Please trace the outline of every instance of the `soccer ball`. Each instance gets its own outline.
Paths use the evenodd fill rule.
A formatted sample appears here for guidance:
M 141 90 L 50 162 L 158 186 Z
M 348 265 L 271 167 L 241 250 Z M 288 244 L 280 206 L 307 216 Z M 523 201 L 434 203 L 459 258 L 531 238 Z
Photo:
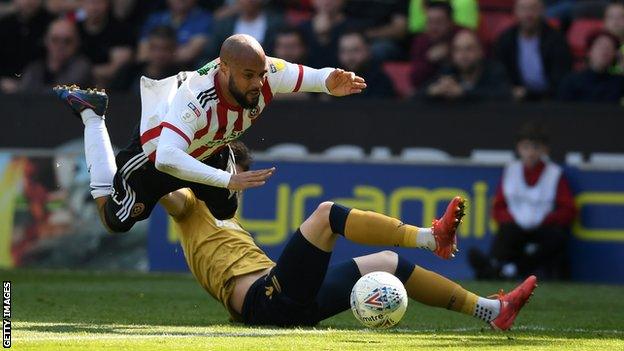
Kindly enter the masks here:
M 408 298 L 406 290 L 400 280 L 391 274 L 384 272 L 373 272 L 363 276 L 357 281 L 352 290 L 350 298 L 350 303 L 353 314 L 364 326 L 371 328 L 388 328 L 397 324 L 402 318 L 406 310 L 408 302 Z

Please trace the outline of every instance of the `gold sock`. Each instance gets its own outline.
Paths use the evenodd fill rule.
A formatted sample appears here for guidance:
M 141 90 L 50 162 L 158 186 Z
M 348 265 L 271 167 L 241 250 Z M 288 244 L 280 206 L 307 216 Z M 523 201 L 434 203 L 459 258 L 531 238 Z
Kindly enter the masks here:
M 408 279 L 404 284 L 410 298 L 427 305 L 444 308 L 473 316 L 476 307 L 478 296 L 473 293 L 466 290 L 458 284 L 434 272 L 426 270 L 416 265 L 414 270 Z
M 351 241 L 362 244 L 381 246 L 417 247 L 417 239 L 419 228 L 411 225 L 405 224 L 399 220 L 375 212 L 352 209 L 347 217 L 344 232 L 344 236 Z

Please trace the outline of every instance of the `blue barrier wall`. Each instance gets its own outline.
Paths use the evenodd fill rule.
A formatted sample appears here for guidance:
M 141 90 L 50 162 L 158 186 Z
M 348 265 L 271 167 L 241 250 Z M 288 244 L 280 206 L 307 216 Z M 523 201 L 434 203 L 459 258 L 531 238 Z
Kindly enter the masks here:
M 289 236 L 314 209 L 317 204 L 325 200 L 331 200 L 348 206 L 385 213 L 416 225 L 428 226 L 433 217 L 441 214 L 448 200 L 456 195 L 462 195 L 469 200 L 468 214 L 459 233 L 459 246 L 462 251 L 453 261 L 444 261 L 425 251 L 390 248 L 418 264 L 456 279 L 469 279 L 473 276 L 467 262 L 466 253 L 470 247 L 478 247 L 485 251 L 496 228 L 490 217 L 490 204 L 502 171 L 501 167 L 469 166 L 443 166 L 298 162 L 259 162 L 255 168 L 277 166 L 277 172 L 266 186 L 245 192 L 239 213 L 244 227 L 252 233 L 259 244 L 271 258 L 277 259 Z M 624 172 L 588 171 L 571 168 L 566 170 L 580 209 L 580 217 L 574 227 L 572 243 L 570 249 L 573 279 L 581 281 L 624 283 L 624 193 Z M 151 216 L 148 245 L 151 270 L 158 271 L 187 270 L 183 254 L 164 212 L 160 207 Z M 335 262 L 382 249 L 356 245 L 340 239 L 331 259 Z

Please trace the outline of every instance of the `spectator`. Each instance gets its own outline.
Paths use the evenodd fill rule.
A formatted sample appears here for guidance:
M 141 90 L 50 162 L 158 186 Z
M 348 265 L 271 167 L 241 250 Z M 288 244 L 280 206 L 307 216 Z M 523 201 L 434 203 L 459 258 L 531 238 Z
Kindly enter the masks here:
M 12 14 L 15 10 L 15 4 L 13 0 L 0 0 L 0 18 Z
M 56 16 L 61 16 L 67 14 L 72 13 L 78 10 L 80 5 L 80 1 L 72 0 L 45 0 L 45 4 L 47 11 L 48 11 Z
M 290 62 L 302 64 L 307 64 L 307 57 L 308 51 L 302 32 L 297 28 L 291 27 L 287 27 L 279 30 L 276 35 L 275 40 L 274 52 L 275 56 Z M 303 100 L 312 98 L 314 94 L 298 92 L 299 93 L 294 93 L 278 94 L 274 96 L 275 99 L 284 100 Z
M 45 37 L 45 44 L 47 51 L 46 58 L 27 65 L 19 85 L 19 90 L 23 92 L 34 93 L 49 93 L 52 87 L 59 84 L 77 84 L 83 86 L 88 86 L 92 84 L 91 73 L 91 65 L 87 58 L 86 58 L 79 53 L 80 39 L 76 26 L 71 22 L 65 19 L 58 19 L 51 23 Z
M 44 56 L 45 51 L 43 43 L 43 39 L 48 25 L 52 21 L 52 17 L 42 6 L 41 0 L 14 0 L 12 3 L 15 9 L 15 12 L 0 19 L 0 41 L 2 44 L 0 47 L 0 85 L 4 90 L 11 91 L 16 89 L 18 84 L 18 78 L 27 64 Z
M 606 7 L 603 20 L 604 22 L 604 29 L 614 35 L 618 38 L 620 42 L 624 42 L 624 3 L 620 2 L 612 2 Z
M 371 45 L 372 54 L 376 61 L 381 61 L 401 59 L 405 54 L 403 51 L 407 33 L 407 22 L 408 2 L 405 0 L 349 0 L 346 2 L 345 13 L 348 18 L 353 19 L 356 24 L 361 27 Z
M 183 69 L 183 68 L 176 64 L 176 59 L 175 55 L 177 47 L 176 31 L 170 27 L 164 26 L 157 26 L 150 33 L 147 40 L 147 47 L 148 49 L 147 60 L 143 62 L 129 63 L 121 69 L 113 80 L 110 86 L 110 90 L 120 90 L 131 91 L 135 93 L 140 93 L 140 79 L 142 75 L 152 79 L 163 79 L 167 77 L 175 75 Z
M 161 10 L 161 5 L 164 7 L 165 2 L 161 0 L 157 1 L 143 0 L 111 0 L 111 16 L 117 21 L 122 23 L 131 30 L 133 38 L 138 38 L 141 33 L 141 27 L 145 22 L 149 14 Z
M 452 40 L 459 28 L 453 24 L 451 16 L 452 9 L 448 3 L 439 1 L 429 0 L 427 3 L 426 14 L 427 18 L 426 31 L 416 36 L 413 40 L 411 47 L 411 55 L 412 69 L 411 80 L 414 88 L 419 88 L 438 73 L 438 70 L 450 60 L 450 49 Z
M 474 30 L 476 30 L 479 24 L 479 3 L 475 0 L 437 0 L 442 2 L 447 1 L 451 5 L 453 16 L 453 20 L 456 25 Z M 426 26 L 426 1 L 422 0 L 410 0 L 408 26 L 410 33 L 419 33 L 424 31 Z
M 304 22 L 301 28 L 308 46 L 309 58 L 308 65 L 315 68 L 330 67 L 336 67 L 338 64 L 337 54 L 338 50 L 338 40 L 350 24 L 343 12 L 344 0 L 313 0 L 313 4 L 315 11 L 314 15 L 311 20 Z
M 276 57 L 283 59 L 290 62 L 308 65 L 308 51 L 305 40 L 302 33 L 297 29 L 288 27 L 279 30 L 276 35 L 275 40 L 275 45 L 273 50 Z
M 282 27 L 283 23 L 282 17 L 268 10 L 264 0 L 238 0 L 238 5 L 240 9 L 239 14 L 228 17 L 221 20 L 216 23 L 214 40 L 212 43 L 212 47 L 209 51 L 209 60 L 218 57 L 220 47 L 224 40 L 228 37 L 234 34 L 246 34 L 251 36 L 260 42 L 263 47 L 270 48 L 274 48 L 274 37 L 278 29 Z
M 168 10 L 163 12 L 156 13 L 150 16 L 143 28 L 142 35 L 139 47 L 139 61 L 146 61 L 149 49 L 147 39 L 150 32 L 157 26 L 169 26 L 175 29 L 177 38 L 178 46 L 176 53 L 176 63 L 183 65 L 195 64 L 209 42 L 210 35 L 212 31 L 212 18 L 210 14 L 198 7 L 195 0 L 167 0 Z
M 485 60 L 483 49 L 476 34 L 469 30 L 461 30 L 455 36 L 452 43 L 452 63 L 449 67 L 443 68 L 441 74 L 426 89 L 426 96 L 433 99 L 456 100 L 495 100 L 508 99 L 511 95 L 510 88 L 504 68 L 498 62 Z
M 611 74 L 608 70 L 616 64 L 618 50 L 620 43 L 617 37 L 608 32 L 600 31 L 591 36 L 588 41 L 587 68 L 582 71 L 569 74 L 562 82 L 559 92 L 559 99 L 569 101 L 598 102 L 604 102 L 619 103 L 624 95 L 624 76 Z
M 624 46 L 621 45 L 624 44 L 624 2 L 612 2 L 606 7 L 604 15 L 604 29 L 614 35 L 618 38 L 621 46 L 618 49 L 618 61 L 616 65 L 611 68 L 611 73 L 624 74 Z
M 518 24 L 505 31 L 497 41 L 495 51 L 497 59 L 502 62 L 505 67 L 514 87 L 513 94 L 517 100 L 530 99 L 540 99 L 552 95 L 556 90 L 564 76 L 570 71 L 572 60 L 569 49 L 564 37 L 557 31 L 546 23 L 543 17 L 544 8 L 541 0 L 516 0 L 515 9 L 515 14 L 518 20 Z
M 81 7 L 84 11 L 84 19 L 79 21 L 77 25 L 81 39 L 82 51 L 93 65 L 93 75 L 96 85 L 101 86 L 107 86 L 109 82 L 121 67 L 130 62 L 133 57 L 133 46 L 134 42 L 132 33 L 130 29 L 122 23 L 111 17 L 110 0 L 84 0 Z
M 396 96 L 392 82 L 381 69 L 381 65 L 373 60 L 371 49 L 370 45 L 363 33 L 356 31 L 351 31 L 342 35 L 339 40 L 339 59 L 341 68 L 351 71 L 364 78 L 367 84 L 367 88 L 360 94 L 353 95 L 353 98 L 387 98 Z
M 534 125 L 525 125 L 520 132 L 516 146 L 520 159 L 506 166 L 493 203 L 492 215 L 499 227 L 497 235 L 493 239 L 489 257 L 474 249 L 469 252 L 469 261 L 475 270 L 477 278 L 484 279 L 500 278 L 513 279 L 538 271 L 553 269 L 555 277 L 561 278 L 569 230 L 576 215 L 576 210 L 572 192 L 560 166 L 548 161 L 548 138 L 542 126 Z

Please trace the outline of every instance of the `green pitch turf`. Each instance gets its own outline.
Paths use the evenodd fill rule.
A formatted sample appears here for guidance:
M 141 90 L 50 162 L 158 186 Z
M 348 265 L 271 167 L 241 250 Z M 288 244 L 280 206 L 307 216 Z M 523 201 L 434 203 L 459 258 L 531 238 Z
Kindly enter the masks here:
M 398 327 L 387 331 L 368 330 L 359 326 L 349 311 L 324 322 L 317 327 L 300 329 L 254 328 L 228 322 L 224 309 L 199 287 L 190 275 L 179 274 L 102 273 L 17 270 L 0 272 L 2 280 L 12 280 L 13 348 L 17 350 L 231 350 L 384 350 L 624 350 L 624 287 L 569 284 L 543 283 L 518 319 L 514 331 L 503 333 L 493 332 L 472 318 L 448 311 L 424 306 L 411 301 L 406 316 Z M 480 294 L 494 293 L 499 286 L 508 290 L 512 284 L 466 282 L 464 286 Z

